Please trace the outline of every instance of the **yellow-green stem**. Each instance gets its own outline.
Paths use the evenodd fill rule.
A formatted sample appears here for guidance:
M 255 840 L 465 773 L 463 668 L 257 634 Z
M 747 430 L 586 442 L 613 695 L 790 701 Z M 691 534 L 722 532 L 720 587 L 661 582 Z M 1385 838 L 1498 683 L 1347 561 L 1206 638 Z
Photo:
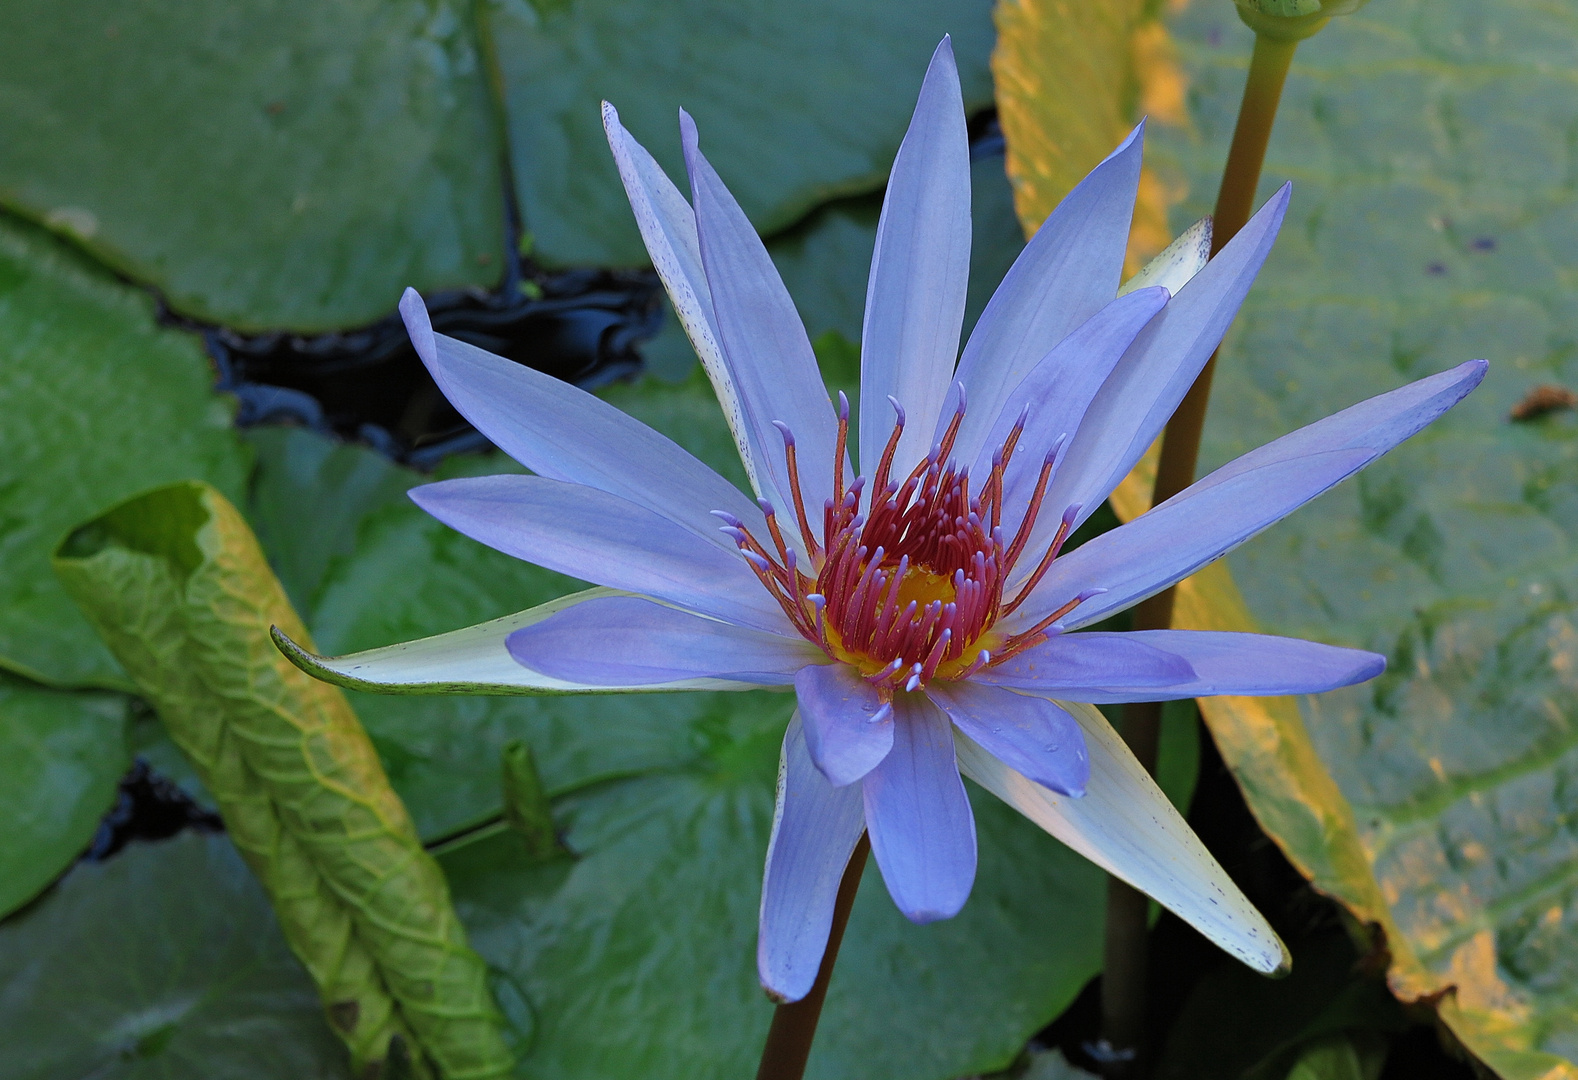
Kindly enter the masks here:
M 1105 1075 L 1133 1080 L 1148 1073 L 1144 1042 L 1148 906 L 1145 897 L 1117 879 L 1109 880 L 1102 993 L 1102 1039 L 1114 1053 Z M 1212 250 L 1213 257 L 1244 226 L 1250 216 L 1281 93 L 1298 42 L 1257 35 L 1244 94 L 1214 214 Z M 1165 429 L 1151 505 L 1158 505 L 1193 483 L 1216 357 L 1212 355 Z M 1162 706 L 1155 702 L 1139 702 L 1124 707 L 1122 735 L 1141 763 L 1154 774 Z M 1133 630 L 1167 629 L 1172 623 L 1174 592 L 1170 587 L 1134 608 Z

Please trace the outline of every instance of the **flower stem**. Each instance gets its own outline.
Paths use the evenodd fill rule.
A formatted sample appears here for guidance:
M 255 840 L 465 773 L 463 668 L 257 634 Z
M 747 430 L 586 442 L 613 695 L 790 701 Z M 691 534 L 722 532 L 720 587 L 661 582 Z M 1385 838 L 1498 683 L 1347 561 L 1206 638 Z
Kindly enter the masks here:
M 756 1080 L 801 1080 L 807 1063 L 819 1018 L 837 956 L 869 853 L 869 837 L 863 833 L 848 861 L 838 891 L 827 944 L 815 982 L 807 995 L 798 1001 L 777 1006 L 759 1064 Z
M 1104 1075 L 1134 1080 L 1146 1072 L 1143 1050 L 1146 992 L 1148 902 L 1145 896 L 1115 878 L 1109 879 L 1102 993 L 1102 1040 L 1108 1052 Z M 1214 213 L 1212 251 L 1213 257 L 1248 222 L 1283 86 L 1298 42 L 1257 35 L 1244 94 Z M 1212 355 L 1168 424 L 1164 434 L 1151 505 L 1158 505 L 1193 483 L 1216 357 Z M 1139 702 L 1125 706 L 1121 733 L 1141 764 L 1154 775 L 1162 706 L 1156 702 Z M 1172 624 L 1175 590 L 1171 587 L 1135 606 L 1133 630 L 1167 629 Z

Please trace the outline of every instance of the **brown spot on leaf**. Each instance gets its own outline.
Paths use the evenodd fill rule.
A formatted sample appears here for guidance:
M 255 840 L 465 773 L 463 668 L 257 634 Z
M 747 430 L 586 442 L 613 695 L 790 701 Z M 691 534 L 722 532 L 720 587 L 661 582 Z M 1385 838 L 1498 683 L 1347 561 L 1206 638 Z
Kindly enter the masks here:
M 1516 422 L 1526 422 L 1555 411 L 1572 408 L 1578 405 L 1578 394 L 1567 388 L 1552 384 L 1542 384 L 1534 387 L 1510 410 L 1509 419 Z

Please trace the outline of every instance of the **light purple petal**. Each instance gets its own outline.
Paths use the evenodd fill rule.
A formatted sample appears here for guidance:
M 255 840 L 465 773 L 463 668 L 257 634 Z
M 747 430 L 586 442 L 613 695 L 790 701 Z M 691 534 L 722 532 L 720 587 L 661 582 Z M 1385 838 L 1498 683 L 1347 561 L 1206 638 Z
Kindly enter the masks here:
M 1083 604 L 1064 622 L 1069 629 L 1087 625 L 1165 587 L 1234 547 L 1410 437 L 1461 400 L 1481 381 L 1488 365 L 1477 359 L 1365 401 L 1275 440 L 1233 461 L 1137 519 L 1086 544 L 1056 561 L 1034 595 L 1014 617 L 1033 621 L 1085 588 L 1102 587 L 1110 591 Z
M 832 784 L 842 787 L 862 778 L 886 757 L 894 745 L 894 712 L 891 706 L 882 702 L 876 690 L 849 665 L 824 663 L 800 668 L 793 679 L 808 748 L 814 762 Z
M 1039 519 L 1030 550 L 1043 549 L 1058 525 L 1063 508 L 1081 503 L 1080 522 L 1096 510 L 1154 441 L 1225 334 L 1271 248 L 1287 207 L 1290 189 L 1286 184 L 1211 261 L 1174 295 L 1164 310 L 1142 331 L 1089 406 L 1049 489 L 1046 505 L 1050 511 Z
M 1122 633 L 1085 632 L 1058 636 L 976 676 L 976 681 L 1031 690 L 1064 700 L 1098 703 L 1184 699 L 1219 694 L 1253 696 L 1317 693 L 1368 680 L 1385 670 L 1386 659 L 1379 654 L 1297 639 L 1251 633 L 1163 630 Z M 1175 679 L 1158 681 L 1161 665 L 1154 665 L 1146 678 L 1134 677 L 1126 660 L 1138 648 L 1170 659 L 1186 673 Z M 1070 679 L 1068 658 L 1072 645 L 1098 659 L 1091 667 L 1101 678 Z M 1110 648 L 1107 665 L 1100 664 L 1101 654 Z
M 1135 338 L 1169 301 L 1165 288 L 1145 288 L 1109 303 L 1059 343 L 1011 393 L 970 473 L 978 489 L 991 471 L 992 457 L 1028 407 L 1024 431 L 1006 470 L 1002 520 L 1011 531 L 1022 519 L 1046 456 L 1059 438 L 1073 434 L 1094 396 Z M 1054 522 L 1064 507 L 1048 508 Z
M 860 787 L 834 788 L 809 759 L 798 714 L 786 730 L 780 761 L 774 822 L 766 861 L 760 910 L 757 958 L 760 983 L 778 1001 L 796 1001 L 806 996 L 814 983 L 827 944 L 837 893 L 846 866 L 865 826 Z
M 1068 631 L 1086 626 L 1130 606 L 1189 575 L 1271 525 L 1366 464 L 1374 456 L 1366 451 L 1349 450 L 1310 455 L 1291 461 L 1273 463 L 1197 492 L 1191 490 L 1059 558 L 1023 607 L 1002 624 L 1011 633 L 1040 619 L 1086 589 L 1101 588 L 1107 590 L 1084 601 L 1059 623 Z
M 987 667 L 972 678 L 983 683 L 1035 689 L 1068 701 L 1162 700 L 1169 687 L 1191 684 L 1197 675 L 1186 659 L 1150 644 L 1139 634 L 1085 632 L 1055 635 L 1007 661 Z M 1144 688 L 1136 698 L 1113 697 L 1111 693 Z
M 988 304 L 964 349 L 957 376 L 967 391 L 967 414 L 956 443 L 955 457 L 966 462 L 976 459 L 1009 394 L 1055 345 L 1114 298 L 1120 280 L 1140 172 L 1144 124 L 1140 125 L 1062 200 L 1024 248 Z M 939 419 L 939 429 L 952 416 L 952 394 Z
M 924 694 L 898 694 L 894 700 L 895 719 L 893 751 L 863 780 L 865 814 L 873 852 L 895 905 L 913 922 L 922 923 L 953 917 L 968 899 L 976 871 L 977 851 L 973 814 L 957 767 L 950 721 Z
M 1458 403 L 1480 384 L 1489 366 L 1485 360 L 1470 360 L 1460 365 L 1371 398 L 1308 425 L 1242 455 L 1196 483 L 1190 490 L 1200 491 L 1267 464 L 1331 450 L 1367 450 L 1376 458 L 1414 435 Z M 1187 493 L 1180 493 L 1175 499 L 1183 499 Z
M 1083 795 L 1090 775 L 1090 764 L 1084 738 L 1076 720 L 1052 701 L 977 682 L 935 682 L 928 688 L 927 694 L 967 736 L 1014 770 L 1054 791 L 1076 798 Z
M 516 662 L 553 678 L 590 685 L 660 684 L 698 678 L 716 678 L 762 685 L 791 685 L 799 668 L 826 660 L 825 654 L 803 638 L 765 632 L 698 616 L 639 597 L 619 596 L 587 600 L 509 635 L 505 643 Z
M 781 526 L 795 531 L 783 437 L 773 422 L 785 423 L 796 440 L 802 493 L 813 528 L 820 522 L 823 504 L 831 495 L 837 420 L 803 325 L 776 269 L 755 230 L 698 147 L 695 123 L 681 112 L 682 137 L 690 178 L 701 252 L 720 341 L 732 382 L 739 395 L 754 446 L 760 447 L 769 465 Z
M 473 539 L 518 558 L 590 582 L 659 598 L 698 612 L 759 629 L 789 634 L 792 625 L 740 556 L 710 544 L 692 532 L 636 504 L 594 488 L 534 476 L 504 475 L 444 481 L 412 489 L 408 494 L 423 510 Z
M 722 510 L 740 518 L 755 535 L 765 535 L 765 523 L 756 504 L 710 468 L 664 436 L 606 402 L 570 384 L 433 331 L 420 295 L 408 289 L 399 306 L 415 347 L 447 399 L 492 442 L 516 460 L 543 477 L 596 487 L 658 513 L 731 552 L 735 543 L 721 534 L 711 510 Z
M 605 101 L 602 108 L 606 135 L 645 245 L 677 315 L 713 386 L 755 492 L 764 494 L 759 475 L 766 472 L 761 450 L 753 446 L 738 393 L 727 368 L 719 342 L 711 295 L 702 265 L 694 213 L 689 204 L 654 159 L 623 127 L 613 106 Z
M 891 432 L 894 417 L 887 398 L 894 395 L 908 414 L 895 459 L 904 471 L 925 456 L 954 369 L 966 297 L 971 239 L 970 158 L 959 80 L 950 40 L 945 37 L 934 52 L 909 129 L 894 162 L 883 204 L 868 281 L 861 354 L 860 466 L 869 475 L 875 468 Z

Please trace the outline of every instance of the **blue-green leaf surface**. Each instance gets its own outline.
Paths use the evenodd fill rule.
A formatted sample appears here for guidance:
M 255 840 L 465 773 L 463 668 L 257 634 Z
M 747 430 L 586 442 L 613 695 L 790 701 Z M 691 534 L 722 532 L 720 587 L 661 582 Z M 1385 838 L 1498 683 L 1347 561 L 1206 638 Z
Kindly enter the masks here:
M 328 1027 L 310 979 L 286 946 L 262 890 L 226 837 L 188 834 L 166 841 L 134 844 L 108 863 L 80 865 L 38 903 L 0 925 L 0 1072 L 10 1080 L 58 1080 L 81 1077 L 97 1080 L 349 1080 L 345 1052 Z
M 197 336 L 157 325 L 152 297 L 127 285 L 36 228 L 0 216 L 0 512 L 0 667 L 42 682 L 68 686 L 130 687 L 124 675 L 49 570 L 48 555 L 69 529 L 134 493 L 179 479 L 202 478 L 233 495 L 240 487 L 248 458 L 231 428 L 232 403 L 211 390 L 212 370 Z M 10 33 L 0 35 L 0 51 L 10 47 Z
M 0 35 L 0 205 L 72 238 L 116 271 L 158 288 L 181 313 L 239 328 L 329 329 L 365 323 L 392 310 L 404 286 L 433 289 L 493 284 L 501 274 L 504 237 L 500 147 L 475 42 L 470 5 L 456 0 L 261 0 L 173 5 L 152 0 L 15 0 L 5 6 L 5 33 Z
M 0 918 L 22 906 L 66 869 L 88 847 L 102 817 L 115 803 L 118 781 L 131 763 L 128 735 L 128 699 L 116 693 L 49 690 L 0 673 L 0 792 L 4 792 L 0 820 Z
M 927 59 L 945 32 L 953 36 L 968 111 L 979 111 L 993 100 L 987 64 L 993 38 L 990 7 L 974 0 L 930 0 L 898 6 L 874 0 L 768 2 L 764 0 L 500 0 L 481 9 L 505 102 L 513 173 L 526 227 L 534 236 L 534 254 L 551 264 L 639 265 L 648 262 L 603 136 L 598 101 L 606 99 L 685 191 L 676 115 L 682 106 L 697 119 L 703 148 L 760 232 L 777 232 L 828 198 L 880 188 L 911 116 Z

